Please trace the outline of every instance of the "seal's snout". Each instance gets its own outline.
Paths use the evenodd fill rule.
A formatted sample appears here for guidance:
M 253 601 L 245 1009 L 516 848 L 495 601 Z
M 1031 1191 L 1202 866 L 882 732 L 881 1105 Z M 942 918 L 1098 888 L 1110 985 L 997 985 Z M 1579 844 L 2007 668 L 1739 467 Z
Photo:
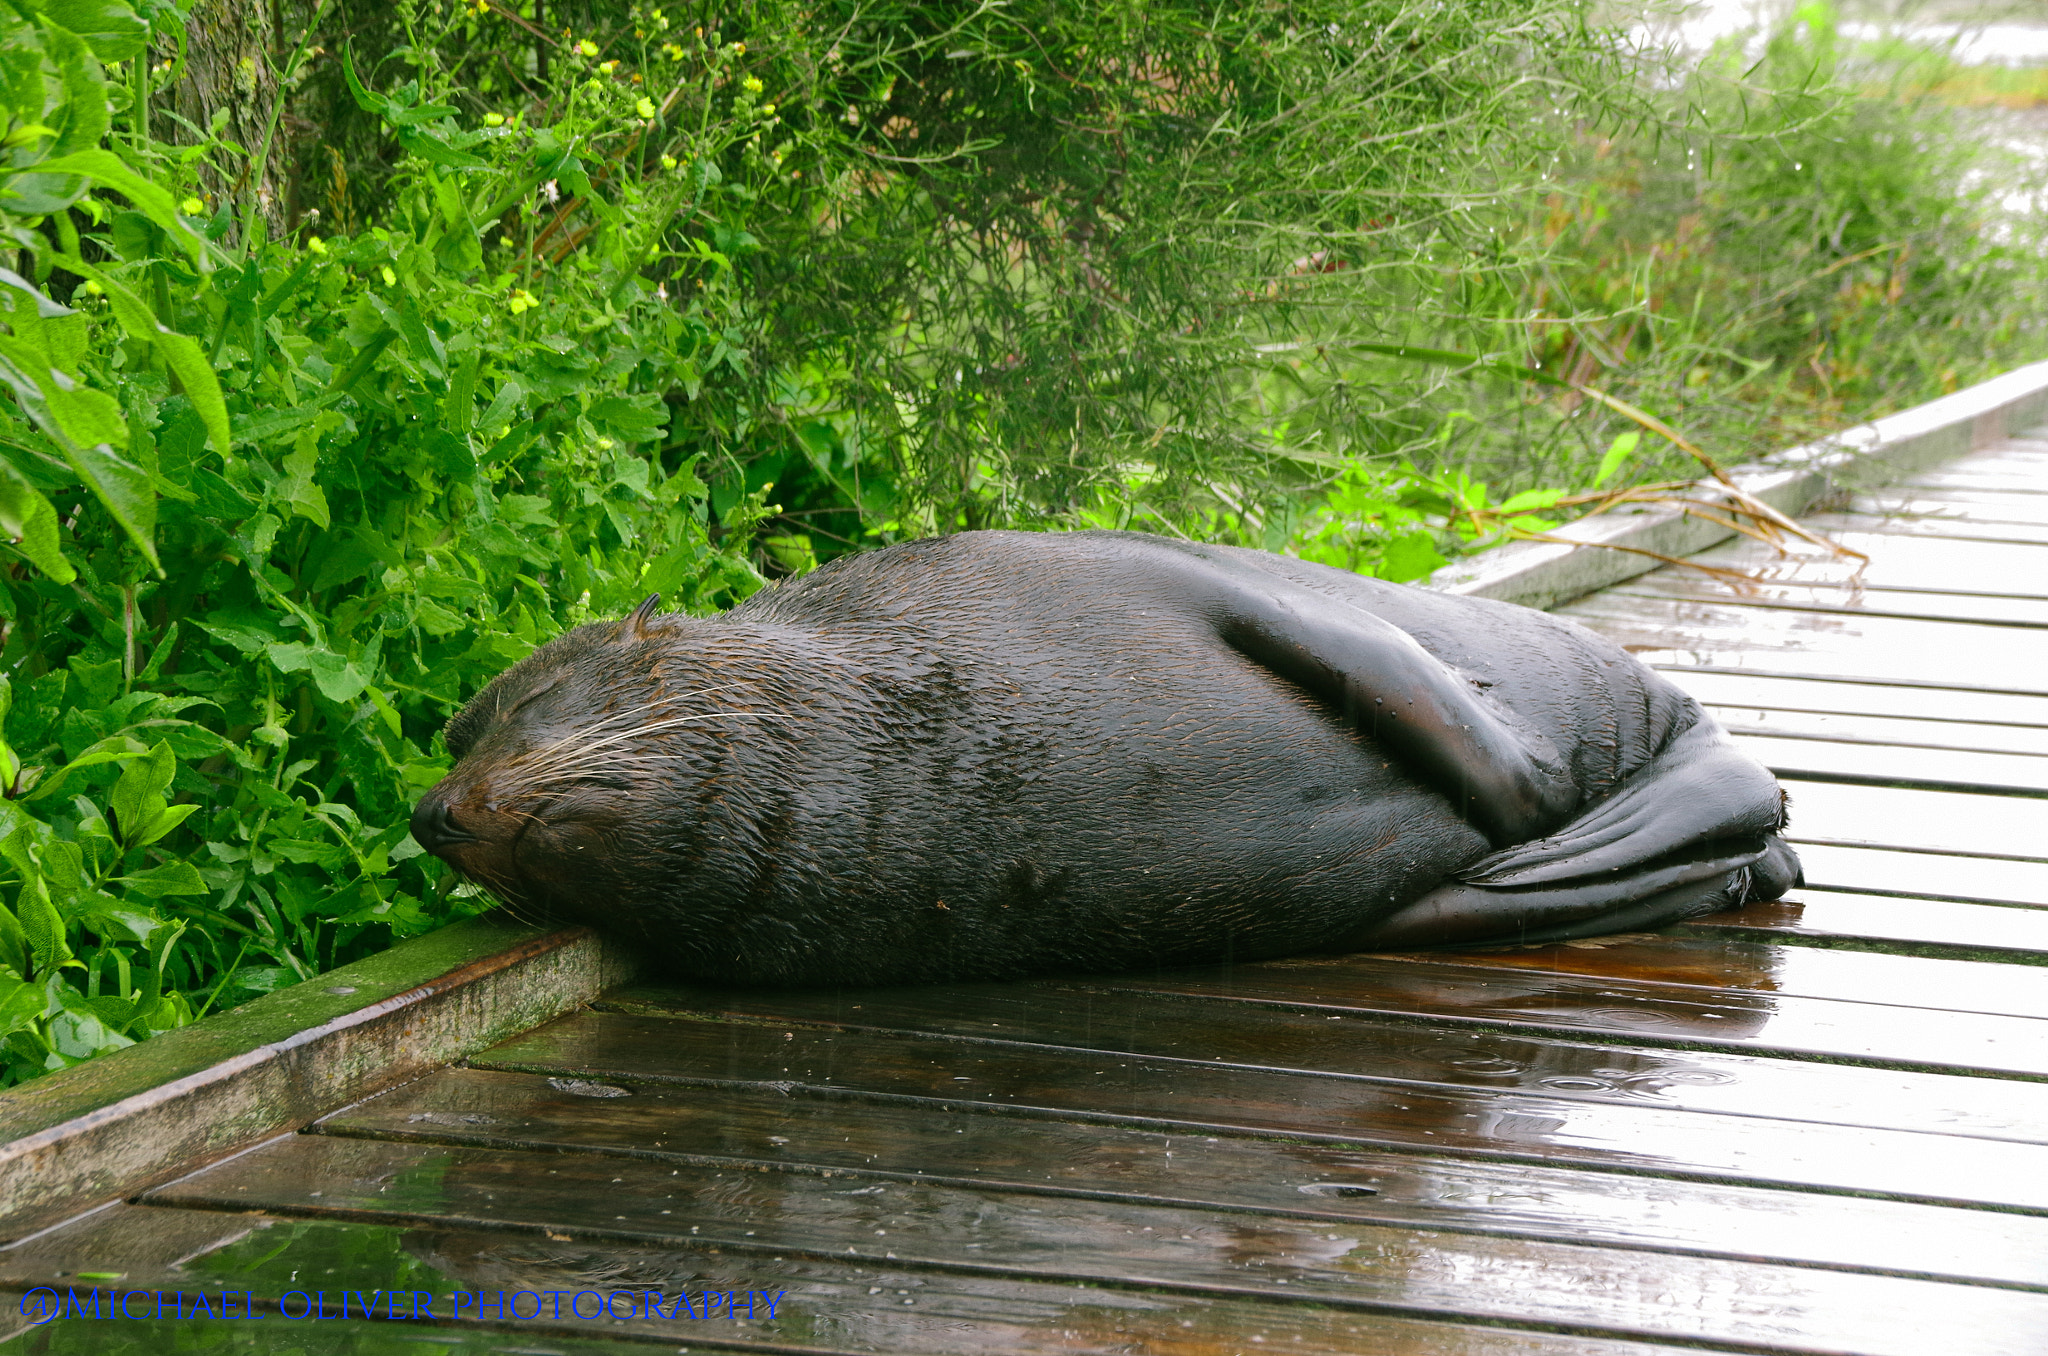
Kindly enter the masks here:
M 443 798 L 431 792 L 417 804 L 411 818 L 410 831 L 413 838 L 430 853 L 440 854 L 451 847 L 476 841 L 476 835 L 465 830 L 456 821 L 453 809 Z

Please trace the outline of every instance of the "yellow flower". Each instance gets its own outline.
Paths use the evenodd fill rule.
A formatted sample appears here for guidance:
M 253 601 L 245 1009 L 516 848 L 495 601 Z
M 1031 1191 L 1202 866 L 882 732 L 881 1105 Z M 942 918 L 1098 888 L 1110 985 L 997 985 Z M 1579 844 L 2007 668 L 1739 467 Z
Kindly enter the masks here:
M 307 249 L 313 254 L 323 256 L 328 253 L 328 248 L 325 242 L 318 236 L 308 236 L 306 244 Z
M 768 103 L 763 105 L 760 111 L 763 116 L 772 116 L 776 111 L 777 106 L 773 103 Z
M 187 215 L 197 215 L 203 213 L 205 206 L 202 200 L 196 197 L 186 197 L 179 205 L 180 211 Z
M 759 95 L 764 89 L 764 85 L 757 77 L 749 76 L 742 81 L 742 87 L 749 95 Z
M 493 111 L 485 114 L 482 119 L 483 124 L 488 127 L 498 127 L 504 125 L 505 119 L 502 114 Z
M 656 106 L 650 98 L 643 96 L 636 101 L 635 110 L 638 116 L 643 119 L 653 119 L 657 112 Z
M 680 60 L 684 54 L 683 49 L 675 43 L 666 43 L 661 49 L 663 54 L 672 60 Z
M 663 155 L 660 159 L 661 167 L 666 170 L 672 170 L 676 168 L 678 164 L 677 159 L 671 155 Z
M 598 53 L 599 49 L 595 43 L 587 39 L 577 41 L 574 48 L 577 53 L 585 57 L 595 57 Z
M 83 291 L 92 296 L 98 296 L 103 294 L 103 288 L 96 282 L 88 279 L 83 285 Z
M 525 311 L 537 307 L 538 302 L 528 290 L 522 288 L 513 290 L 507 301 L 508 309 L 516 316 L 521 314 Z
M 388 264 L 380 266 L 379 273 L 386 286 L 395 286 L 397 281 L 396 274 Z
M 734 56 L 743 56 L 746 51 L 746 46 L 744 42 L 735 42 L 729 47 Z
M 598 66 L 598 70 L 607 75 L 614 74 L 619 64 L 616 59 L 603 62 Z

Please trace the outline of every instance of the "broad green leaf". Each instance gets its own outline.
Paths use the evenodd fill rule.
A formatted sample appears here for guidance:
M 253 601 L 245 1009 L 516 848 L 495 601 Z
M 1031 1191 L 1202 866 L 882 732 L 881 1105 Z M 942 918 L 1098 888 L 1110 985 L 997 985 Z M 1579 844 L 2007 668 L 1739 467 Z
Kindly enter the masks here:
M 73 958 L 67 939 L 65 922 L 52 901 L 42 876 L 37 874 L 24 881 L 17 900 L 16 911 L 26 941 L 30 949 L 32 962 L 38 974 L 47 974 Z
M 15 539 L 15 548 L 47 576 L 61 584 L 70 584 L 76 577 L 76 572 L 62 555 L 59 531 L 59 518 L 54 506 L 19 473 L 5 457 L 0 457 L 0 533 Z
M 113 152 L 103 149 L 85 149 L 38 163 L 34 168 L 41 173 L 82 174 L 124 195 L 141 211 L 178 241 L 189 254 L 194 265 L 203 271 L 211 269 L 206 243 L 177 209 L 176 202 L 168 191 L 134 173 Z
M 316 688 L 330 700 L 339 703 L 348 703 L 358 697 L 368 685 L 368 681 L 355 665 L 332 653 L 324 650 L 312 652 L 309 662 Z
M 76 1006 L 69 1006 L 51 1018 L 49 1025 L 50 1043 L 57 1053 L 71 1060 L 81 1060 L 135 1044 L 133 1040 L 111 1029 L 99 1013 L 87 1007 L 81 999 Z
M 4 905 L 0 903 L 0 963 L 13 968 L 17 974 L 26 975 L 32 966 L 33 952 L 18 917 Z M 0 1014 L 4 1014 L 6 1000 L 0 1000 Z M 4 1021 L 0 1021 L 0 1027 L 5 1027 Z M 40 1012 L 40 1001 L 36 1006 Z
M 1565 491 L 1557 489 L 1536 489 L 1519 493 L 1496 507 L 1495 512 L 1506 514 L 1522 512 L 1532 509 L 1549 507 L 1565 496 Z
M 35 424 L 56 443 L 76 473 L 128 535 L 152 566 L 160 568 L 153 540 L 156 515 L 156 493 L 147 472 L 120 456 L 113 448 L 126 443 L 128 428 L 117 403 L 107 394 L 84 387 L 49 366 L 47 354 L 18 336 L 0 336 L 0 380 L 10 387 Z
M 35 6 L 52 22 L 78 36 L 98 59 L 105 61 L 124 61 L 142 52 L 147 44 L 149 26 L 130 6 L 118 0 L 40 0 Z
M 131 846 L 146 846 L 159 840 L 175 829 L 202 807 L 192 802 L 166 806 L 159 810 L 146 828 L 129 841 Z
M 352 46 L 343 46 L 343 69 L 347 85 L 359 107 L 387 119 L 400 107 L 389 97 L 366 88 L 360 80 L 353 65 Z
M 217 452 L 226 457 L 232 446 L 225 402 L 211 363 L 196 340 L 162 326 L 139 296 L 98 267 L 71 255 L 54 255 L 55 265 L 100 285 L 118 322 L 130 336 L 153 343 L 178 379 L 200 417 Z
M 159 742 L 147 754 L 130 759 L 109 795 L 109 805 L 117 819 L 122 839 L 130 848 L 152 840 L 148 835 L 165 808 L 162 792 L 168 787 L 175 771 L 175 758 L 167 743 Z
M 282 458 L 285 475 L 276 488 L 276 501 L 290 507 L 294 515 L 306 518 L 325 531 L 330 525 L 330 512 L 324 493 L 312 478 L 318 465 L 320 428 L 315 424 L 302 430 L 295 441 L 294 451 Z
M 1641 436 L 1637 430 L 1630 429 L 1616 436 L 1604 455 L 1592 484 L 1594 488 L 1599 488 L 1614 475 L 1635 451 Z

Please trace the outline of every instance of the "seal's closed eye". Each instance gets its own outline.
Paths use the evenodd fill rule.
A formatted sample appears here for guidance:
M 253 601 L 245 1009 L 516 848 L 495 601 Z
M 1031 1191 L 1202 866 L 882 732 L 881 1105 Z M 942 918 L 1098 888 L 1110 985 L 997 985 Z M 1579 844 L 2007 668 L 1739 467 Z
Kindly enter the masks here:
M 444 741 L 452 756 L 459 761 L 467 756 L 484 733 L 494 725 L 507 720 L 536 699 L 558 687 L 566 676 L 557 671 L 508 699 L 499 691 L 490 702 L 474 701 L 449 722 L 444 731 Z

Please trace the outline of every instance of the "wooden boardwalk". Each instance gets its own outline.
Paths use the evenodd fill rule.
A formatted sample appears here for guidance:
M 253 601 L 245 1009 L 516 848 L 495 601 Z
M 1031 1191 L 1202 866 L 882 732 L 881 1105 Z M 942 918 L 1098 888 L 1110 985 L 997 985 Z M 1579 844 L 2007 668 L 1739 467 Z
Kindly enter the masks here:
M 446 1324 L 334 1321 L 320 1330 L 346 1352 L 726 1350 L 852 1353 L 1385 1353 L 1403 1356 L 1652 1356 L 1684 1350 L 1980 1356 L 2048 1353 L 2048 776 L 2048 443 L 2018 437 L 1813 522 L 1871 558 L 1860 581 L 1838 560 L 1781 561 L 1748 542 L 1709 551 L 1709 561 L 1759 572 L 1751 588 L 1667 568 L 1563 609 L 1671 673 L 1787 781 L 1810 885 L 1788 898 L 1663 931 L 1553 946 L 1308 960 L 1098 979 L 798 995 L 637 986 L 311 1126 L 25 1243 L 6 1255 L 7 1282 L 253 1292 L 421 1291 L 520 1292 L 648 1292 L 727 1295 L 719 1316 Z M 68 1321 L 24 1336 L 27 1350 L 108 1352 L 166 1346 L 159 1325 Z M 308 1337 L 271 1323 L 214 1327 L 220 1348 Z

